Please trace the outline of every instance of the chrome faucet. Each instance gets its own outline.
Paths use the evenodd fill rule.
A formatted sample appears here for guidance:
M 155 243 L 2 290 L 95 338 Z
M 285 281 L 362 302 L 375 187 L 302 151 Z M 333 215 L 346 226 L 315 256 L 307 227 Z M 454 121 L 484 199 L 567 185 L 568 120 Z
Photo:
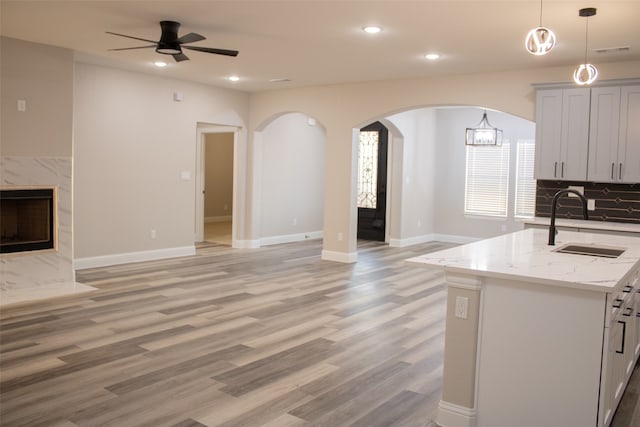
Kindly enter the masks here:
M 557 202 L 559 198 L 563 195 L 571 193 L 577 195 L 581 199 L 583 207 L 583 218 L 588 221 L 588 215 L 587 200 L 584 195 L 579 192 L 575 190 L 569 189 L 565 189 L 559 191 L 555 194 L 552 202 L 551 219 L 549 230 L 548 245 L 555 245 L 555 236 L 557 232 L 555 227 L 556 211 Z

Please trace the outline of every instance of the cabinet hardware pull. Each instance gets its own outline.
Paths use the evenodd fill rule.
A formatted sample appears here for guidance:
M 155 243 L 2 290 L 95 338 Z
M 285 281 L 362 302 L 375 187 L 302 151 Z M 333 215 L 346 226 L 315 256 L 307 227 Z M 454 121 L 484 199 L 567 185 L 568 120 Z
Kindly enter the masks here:
M 612 163 L 611 172 L 611 178 L 613 181 L 614 177 L 614 171 L 615 163 Z
M 623 288 L 622 292 L 624 293 L 628 293 L 632 291 L 633 287 L 629 285 L 627 285 Z
M 623 300 L 621 299 L 616 298 L 613 303 L 613 307 L 616 308 L 620 308 L 622 304 Z
M 619 166 L 619 180 L 622 180 L 622 163 L 620 163 Z
M 558 161 L 554 162 L 554 177 L 557 177 L 557 166 L 558 162 L 556 162 Z
M 622 335 L 621 348 L 620 350 L 616 350 L 616 353 L 620 354 L 624 354 L 625 341 L 626 331 L 626 322 L 622 321 L 618 321 L 618 323 L 623 325 Z
M 623 316 L 628 317 L 630 317 L 633 311 L 633 308 L 632 307 L 628 307 L 624 310 L 629 312 L 625 313 L 623 313 Z
M 564 178 L 564 162 L 561 162 L 561 177 Z

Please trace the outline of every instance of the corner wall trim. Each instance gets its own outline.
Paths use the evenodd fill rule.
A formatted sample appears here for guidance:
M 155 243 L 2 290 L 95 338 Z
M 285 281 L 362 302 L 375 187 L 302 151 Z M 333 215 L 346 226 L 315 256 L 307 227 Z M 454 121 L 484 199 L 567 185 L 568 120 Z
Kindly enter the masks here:
M 147 261 L 179 257 L 195 255 L 195 246 L 186 246 L 146 251 L 134 252 L 83 258 L 74 259 L 73 265 L 75 270 L 123 264 L 136 262 Z
M 476 420 L 476 410 L 472 408 L 469 408 L 454 404 L 441 400 L 438 405 L 438 410 L 436 422 L 437 422 L 438 426 L 445 427 L 474 427 Z
M 346 263 L 353 263 L 357 262 L 357 252 L 348 253 L 332 251 L 322 250 L 321 258 L 324 260 L 339 262 Z

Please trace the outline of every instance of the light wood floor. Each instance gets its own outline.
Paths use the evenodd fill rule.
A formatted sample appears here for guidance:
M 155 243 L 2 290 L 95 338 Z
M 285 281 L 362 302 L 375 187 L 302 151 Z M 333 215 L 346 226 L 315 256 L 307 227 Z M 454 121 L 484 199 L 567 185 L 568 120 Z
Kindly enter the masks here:
M 320 260 L 321 241 L 309 241 L 251 250 L 239 250 L 216 244 L 201 244 L 196 256 L 80 271 L 77 279 L 100 289 L 87 294 L 4 307 L 0 314 L 0 425 L 5 426 L 328 426 L 434 426 L 435 408 L 440 397 L 445 300 L 442 274 L 403 263 L 405 258 L 444 248 L 446 244 L 431 243 L 400 249 L 373 243 L 361 244 L 357 264 L 334 263 Z M 619 427 L 638 419 L 638 374 L 616 416 Z
M 232 245 L 232 221 L 225 221 L 223 222 L 210 222 L 204 224 L 204 237 L 205 241 L 213 243 L 218 243 L 230 246 Z

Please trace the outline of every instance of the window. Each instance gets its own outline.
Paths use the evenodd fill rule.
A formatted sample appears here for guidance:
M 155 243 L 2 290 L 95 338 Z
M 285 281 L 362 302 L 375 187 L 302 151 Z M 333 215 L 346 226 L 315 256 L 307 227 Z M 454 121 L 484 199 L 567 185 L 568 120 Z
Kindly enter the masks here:
M 514 217 L 533 217 L 535 210 L 536 180 L 534 178 L 535 140 L 519 140 L 517 146 L 516 175 L 514 213 Z
M 523 139 L 513 143 L 505 140 L 502 146 L 480 147 L 467 146 L 466 188 L 465 193 L 465 214 L 505 217 L 509 216 L 509 189 L 510 175 L 515 188 L 511 190 L 514 194 L 513 211 L 513 216 L 520 218 L 533 217 L 535 209 L 536 181 L 534 177 L 535 141 L 530 139 Z M 511 155 L 516 161 L 511 164 L 510 153 L 513 149 Z
M 465 213 L 492 216 L 506 217 L 508 212 L 509 163 L 510 144 L 506 141 L 500 146 L 493 146 L 483 147 L 467 146 L 467 154 L 465 208 Z

